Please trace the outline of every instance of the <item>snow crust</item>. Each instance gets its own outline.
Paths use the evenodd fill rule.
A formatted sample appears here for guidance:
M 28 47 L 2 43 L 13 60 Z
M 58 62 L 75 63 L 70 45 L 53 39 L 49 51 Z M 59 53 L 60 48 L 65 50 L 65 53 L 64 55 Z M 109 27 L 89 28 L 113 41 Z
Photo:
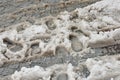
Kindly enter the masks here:
M 6 62 L 13 61 L 20 61 L 25 59 L 27 57 L 24 55 L 28 54 L 30 56 L 27 56 L 28 58 L 36 55 L 43 56 L 47 52 L 52 51 L 54 55 L 57 54 L 56 47 L 60 46 L 64 46 L 65 47 L 65 51 L 63 52 L 70 52 L 70 54 L 77 54 L 81 55 L 91 48 L 100 48 L 106 46 L 118 44 L 120 44 L 120 15 L 120 0 L 103 0 L 101 1 L 91 5 L 84 8 L 79 8 L 74 11 L 70 13 L 66 11 L 62 13 L 56 17 L 49 17 L 43 18 L 39 23 L 39 21 L 34 25 L 29 24 L 27 23 L 26 27 L 23 29 L 18 29 L 21 25 L 17 27 L 15 24 L 15 27 L 11 29 L 7 29 L 6 31 L 0 33 L 0 65 L 2 65 Z M 54 65 L 51 67 L 45 68 L 45 69 L 39 66 L 36 66 L 32 68 L 22 68 L 21 71 L 17 71 L 13 74 L 11 76 L 13 80 L 51 80 L 51 75 L 55 72 L 53 79 L 53 80 L 57 80 L 62 79 L 58 76 L 64 73 L 68 75 L 68 80 L 119 80 L 120 78 L 120 62 L 117 58 L 116 56 L 108 57 L 110 56 L 106 56 L 99 60 L 93 59 L 87 59 L 87 60 L 84 64 L 88 69 L 90 73 L 87 77 L 79 76 L 83 72 L 79 72 L 79 74 L 75 71 L 76 67 L 72 66 L 72 64 L 60 65 Z M 14 52 L 15 51 L 11 51 L 11 47 L 9 48 L 8 46 L 14 45 L 16 44 L 20 44 L 22 45 L 22 49 L 18 51 Z M 36 54 L 32 52 L 32 47 L 29 47 L 34 44 L 32 43 L 38 43 L 38 50 L 40 47 L 40 51 Z M 66 78 L 63 78 L 66 80 L 67 76 Z M 40 25 L 37 24 L 40 23 Z
M 44 55 L 47 52 L 51 51 L 53 55 L 57 54 L 55 52 L 57 46 L 64 46 L 69 53 L 73 54 L 82 53 L 88 49 L 89 48 L 94 48 L 107 46 L 120 43 L 120 35 L 119 37 L 120 29 L 120 21 L 119 12 L 120 8 L 119 7 L 120 2 L 119 0 L 113 1 L 115 0 L 105 0 L 101 1 L 86 7 L 82 9 L 83 8 L 79 8 L 69 14 L 67 11 L 60 13 L 56 18 L 51 16 L 49 17 L 44 18 L 38 21 L 36 19 L 36 24 L 32 25 L 28 23 L 27 22 L 18 24 L 10 27 L 4 31 L 0 33 L 0 61 L 1 65 L 5 63 L 3 62 L 16 61 L 21 61 L 26 58 L 25 57 L 26 53 L 28 58 L 36 55 L 38 56 Z M 31 48 L 35 43 L 38 44 L 38 49 L 39 47 L 38 53 L 36 54 L 34 52 L 30 52 L 33 50 Z M 9 49 L 14 49 L 15 44 L 19 44 L 18 46 L 22 45 L 22 49 L 17 51 L 13 51 Z M 70 36 L 74 36 L 71 41 Z
M 120 61 L 117 59 L 120 57 L 116 56 L 104 56 L 106 57 L 98 58 L 99 59 L 91 58 L 87 59 L 85 63 L 84 64 L 85 66 L 86 64 L 87 68 L 90 72 L 89 76 L 87 78 L 82 75 L 81 77 L 82 72 L 79 71 L 82 71 L 84 67 L 79 67 L 83 65 L 83 64 L 81 64 L 77 67 L 71 65 L 73 64 L 64 64 L 54 65 L 50 67 L 46 68 L 43 68 L 39 66 L 36 66 L 31 68 L 27 68 L 23 67 L 20 71 L 16 71 L 15 73 L 11 75 L 11 78 L 14 80 L 22 80 L 20 79 L 25 80 L 52 80 L 50 79 L 55 80 L 63 79 L 65 80 L 119 80 L 120 78 Z M 64 73 L 68 75 L 68 79 L 65 78 L 65 75 L 63 78 L 63 76 L 58 79 L 58 78 L 60 74 L 64 74 Z M 53 75 L 55 76 L 52 76 Z

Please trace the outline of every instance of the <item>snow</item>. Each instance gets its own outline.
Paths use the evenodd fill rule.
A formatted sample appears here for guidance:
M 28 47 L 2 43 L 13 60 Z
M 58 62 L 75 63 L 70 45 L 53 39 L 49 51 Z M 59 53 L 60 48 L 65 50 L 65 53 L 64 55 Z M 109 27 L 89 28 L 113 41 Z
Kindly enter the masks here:
M 61 46 L 61 45 L 65 47 L 66 51 L 69 51 L 71 55 L 73 53 L 81 55 L 86 53 L 83 51 L 87 51 L 92 48 L 100 48 L 106 46 L 118 44 L 120 44 L 120 35 L 119 37 L 120 31 L 120 18 L 119 14 L 120 8 L 120 0 L 103 0 L 101 1 L 96 3 L 88 6 L 84 8 L 79 8 L 74 11 L 75 13 L 76 11 L 78 16 L 77 19 L 71 20 L 69 19 L 71 15 L 70 13 L 66 11 L 53 18 L 53 23 L 50 24 L 57 26 L 54 30 L 51 30 L 46 27 L 48 27 L 45 23 L 46 19 L 41 19 L 42 24 L 38 25 L 29 25 L 29 27 L 26 27 L 24 31 L 19 32 L 15 29 L 5 31 L 1 33 L 0 34 L 0 65 L 2 65 L 6 62 L 11 61 L 23 60 L 25 57 L 26 59 L 25 54 L 29 47 L 30 46 L 27 46 L 32 44 L 31 40 L 35 38 L 34 42 L 38 41 L 39 45 L 39 47 L 41 50 L 41 54 L 45 54 L 45 52 L 51 50 L 55 56 L 56 52 L 55 54 L 56 47 Z M 111 58 L 113 57 L 108 58 L 108 56 L 106 56 L 101 59 L 103 60 L 88 59 L 85 63 L 90 72 L 89 76 L 85 78 L 80 76 L 76 80 L 119 80 L 120 78 L 120 61 L 116 60 L 116 57 Z M 69 78 L 69 80 L 75 80 L 76 74 L 77 75 L 78 75 L 74 70 L 75 67 L 70 64 L 68 64 L 64 66 L 56 65 L 60 67 L 56 67 L 54 64 L 53 66 L 55 67 L 49 67 L 45 69 L 39 66 L 36 66 L 32 68 L 24 68 L 24 67 L 19 71 L 17 71 L 11 76 L 13 80 L 20 80 L 24 78 L 24 80 L 34 80 L 42 78 L 42 80 L 50 80 L 52 73 L 61 67 L 62 67 L 61 71 L 62 71 L 68 74 Z M 23 46 L 22 50 L 16 52 L 12 52 L 3 41 L 6 37 L 13 41 L 13 42 L 17 42 L 23 45 Z M 82 49 L 78 52 L 72 49 L 71 44 L 72 46 L 72 41 L 69 39 L 70 35 L 73 35 L 78 38 L 78 39 L 82 45 Z M 49 35 L 46 37 L 50 40 L 47 42 L 44 41 L 45 35 Z M 9 61 L 3 54 L 5 49 L 6 53 L 6 56 L 10 58 Z M 71 26 L 76 26 L 74 27 L 78 28 L 72 31 Z M 40 36 L 41 39 L 36 39 L 36 34 L 37 35 Z M 18 54 L 22 58 L 17 58 Z M 32 56 L 36 55 L 37 54 L 33 54 Z M 58 73 L 55 74 L 57 74 L 60 72 L 58 71 L 57 70 Z

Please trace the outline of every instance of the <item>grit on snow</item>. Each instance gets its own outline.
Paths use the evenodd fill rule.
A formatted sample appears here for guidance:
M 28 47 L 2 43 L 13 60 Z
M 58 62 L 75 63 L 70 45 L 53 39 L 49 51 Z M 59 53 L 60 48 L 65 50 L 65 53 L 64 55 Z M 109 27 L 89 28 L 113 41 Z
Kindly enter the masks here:
M 49 55 L 51 54 L 53 55 L 60 54 L 60 50 L 62 47 L 63 53 L 70 53 L 71 55 L 75 55 L 79 54 L 81 56 L 85 54 L 86 53 L 93 52 L 95 51 L 91 48 L 100 48 L 106 46 L 118 44 L 120 44 L 120 12 L 120 0 L 103 0 L 101 1 L 96 3 L 88 6 L 84 8 L 79 8 L 70 13 L 66 11 L 61 13 L 56 17 L 48 16 L 50 17 L 43 18 L 39 21 L 38 21 L 33 25 L 32 25 L 28 23 L 20 24 L 13 26 L 10 27 L 0 34 L 0 63 L 1 67 L 4 63 L 8 62 L 21 61 L 27 58 L 28 59 L 32 57 L 39 56 Z M 37 66 L 36 66 L 32 68 L 22 68 L 21 71 L 16 71 L 13 75 L 12 73 L 11 78 L 14 80 L 64 80 L 119 80 L 120 78 L 120 62 L 118 58 L 118 56 L 104 56 L 106 57 L 102 57 L 100 60 L 92 59 L 87 59 L 86 62 L 85 62 L 77 67 L 72 66 L 72 64 L 54 65 L 45 69 L 41 67 Z M 84 65 L 89 72 L 83 75 L 81 74 L 83 74 L 80 70 L 84 71 L 83 70 L 84 68 L 81 69 L 81 65 Z M 78 70 L 80 72 L 77 72 L 77 68 Z M 52 77 L 50 76 L 53 75 Z

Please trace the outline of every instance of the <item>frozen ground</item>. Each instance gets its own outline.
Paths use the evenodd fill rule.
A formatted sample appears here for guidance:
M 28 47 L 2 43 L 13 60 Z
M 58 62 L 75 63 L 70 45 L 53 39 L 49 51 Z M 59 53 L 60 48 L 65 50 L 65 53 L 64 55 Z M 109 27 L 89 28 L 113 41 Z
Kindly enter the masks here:
M 120 69 L 119 71 L 120 64 L 120 59 L 119 55 L 120 51 L 120 35 L 119 37 L 120 31 L 120 0 L 102 0 L 83 8 L 76 6 L 74 11 L 69 12 L 67 11 L 62 12 L 55 16 L 50 16 L 46 15 L 46 17 L 39 19 L 35 17 L 33 23 L 27 20 L 29 18 L 24 18 L 25 21 L 16 23 L 16 20 L 13 20 L 13 24 L 8 22 L 9 26 L 4 26 L 4 28 L 1 28 L 0 39 L 0 75 L 2 80 L 120 80 Z M 9 13 L 10 17 L 4 18 L 7 14 L 1 13 L 3 20 L 9 20 L 13 14 L 18 14 L 17 18 L 23 14 L 27 16 L 37 13 L 36 10 L 39 6 L 38 5 L 31 8 L 24 8 L 12 13 L 8 9 L 5 13 Z M 73 7 L 73 3 L 80 3 L 84 4 L 90 2 L 87 0 L 83 1 L 79 0 L 73 1 L 64 1 L 64 3 L 69 4 Z M 51 3 L 57 4 L 60 2 L 58 1 Z M 6 21 L 2 26 L 7 24 Z M 23 0 L 18 0 L 21 2 Z M 89 1 L 92 2 L 92 0 Z M 63 8 L 64 7 L 62 3 Z M 43 13 L 46 14 L 46 12 Z

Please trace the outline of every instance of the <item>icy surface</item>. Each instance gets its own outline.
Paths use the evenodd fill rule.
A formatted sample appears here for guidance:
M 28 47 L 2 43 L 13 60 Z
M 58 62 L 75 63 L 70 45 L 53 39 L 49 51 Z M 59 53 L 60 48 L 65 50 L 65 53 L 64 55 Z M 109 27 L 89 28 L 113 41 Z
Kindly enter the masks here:
M 112 0 L 104 0 L 102 1 L 97 3 L 89 6 L 82 9 L 82 8 L 77 9 L 74 11 L 70 13 L 66 12 L 64 12 L 57 16 L 56 18 L 51 16 L 41 19 L 41 21 L 36 21 L 36 25 L 32 25 L 28 23 L 21 23 L 21 24 L 9 27 L 8 29 L 1 33 L 0 34 L 0 54 L 1 58 L 0 59 L 1 65 L 5 63 L 3 62 L 16 61 L 20 61 L 33 56 L 40 55 L 38 56 L 53 54 L 53 55 L 57 54 L 58 51 L 56 51 L 58 46 L 64 46 L 64 53 L 67 52 L 71 54 L 75 54 L 79 53 L 81 56 L 81 53 L 85 52 L 91 48 L 102 47 L 110 45 L 119 44 L 119 38 L 120 40 L 119 31 L 120 33 L 119 24 L 120 26 L 119 19 L 119 15 L 117 15 L 119 10 L 119 0 L 114 1 Z M 36 52 L 34 51 L 37 50 Z
M 120 78 L 120 62 L 118 58 L 120 57 L 117 56 L 107 56 L 100 58 L 96 59 L 92 58 L 90 59 L 86 59 L 88 60 L 84 63 L 79 65 L 78 67 L 72 66 L 72 64 L 53 65 L 53 66 L 46 68 L 47 69 L 37 66 L 36 66 L 32 68 L 27 68 L 23 67 L 20 71 L 17 71 L 10 77 L 14 80 L 22 80 L 20 79 L 25 80 L 119 80 Z M 84 73 L 83 72 L 88 69 L 89 73 L 88 72 Z M 85 68 L 86 66 L 86 70 Z
M 119 17 L 120 11 L 120 0 L 103 0 L 101 1 L 91 5 L 84 8 L 79 8 L 70 13 L 66 11 L 59 14 L 58 16 L 54 17 L 51 16 L 43 18 L 40 20 L 36 20 L 35 24 L 33 25 L 30 24 L 26 22 L 27 23 L 20 23 L 19 25 L 15 25 L 8 28 L 4 31 L 0 33 L 0 63 L 1 67 L 5 63 L 12 62 L 21 61 L 36 57 L 46 56 L 50 56 L 50 55 L 54 56 L 57 54 L 61 54 L 61 53 L 73 55 L 73 56 L 78 55 L 82 57 L 82 56 L 87 55 L 92 53 L 99 54 L 99 50 L 103 48 L 103 47 L 120 44 L 120 15 Z M 105 56 L 99 60 L 93 59 L 87 59 L 85 63 L 80 63 L 77 68 L 71 64 L 59 65 L 54 65 L 51 67 L 45 68 L 38 66 L 36 66 L 32 68 L 22 68 L 21 71 L 16 71 L 13 75 L 12 73 L 11 78 L 14 80 L 119 80 L 120 78 L 120 70 L 119 72 L 120 63 L 116 56 L 108 57 L 110 56 Z M 102 53 L 106 52 L 105 53 L 104 55 L 108 55 L 115 54 L 119 55 L 119 51 L 113 51 L 118 49 L 120 49 L 118 45 L 118 47 L 114 49 L 113 47 L 108 50 L 104 49 L 100 52 Z

